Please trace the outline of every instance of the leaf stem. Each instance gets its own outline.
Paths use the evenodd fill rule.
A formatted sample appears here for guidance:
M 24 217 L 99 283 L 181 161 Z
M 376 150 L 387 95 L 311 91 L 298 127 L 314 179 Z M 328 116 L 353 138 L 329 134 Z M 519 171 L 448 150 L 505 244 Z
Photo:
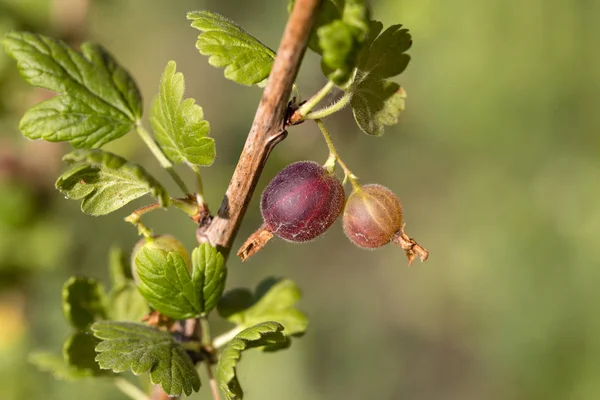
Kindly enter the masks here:
M 155 203 L 137 210 L 132 213 L 127 217 L 126 216 L 125 221 L 130 223 L 135 226 L 138 230 L 138 234 L 142 235 L 146 238 L 152 237 L 152 230 L 146 226 L 141 222 L 141 215 L 154 209 L 160 207 L 160 203 Z
M 201 175 L 200 168 L 198 165 L 194 164 L 189 164 L 193 171 L 194 171 L 196 178 L 196 182 L 197 188 L 196 197 L 198 205 L 200 206 L 204 204 L 204 190 L 203 181 Z
M 305 115 L 305 119 L 321 119 L 341 110 L 347 106 L 352 98 L 352 93 L 347 91 L 344 95 L 335 102 L 328 106 Z
M 162 168 L 164 168 L 168 172 L 179 187 L 183 192 L 187 195 L 191 193 L 188 189 L 184 182 L 175 170 L 171 163 L 162 151 L 158 145 L 147 130 L 146 130 L 139 121 L 136 125 L 136 130 L 144 142 L 158 161 Z
M 218 386 L 212 370 L 212 366 L 207 362 L 202 363 L 205 365 L 208 378 L 209 378 L 209 383 L 211 390 L 213 399 L 216 400 L 220 400 L 220 395 Z
M 228 343 L 239 333 L 244 329 L 242 326 L 237 326 L 232 329 L 214 338 L 212 342 L 213 347 L 218 349 L 224 346 Z
M 360 190 L 360 186 L 357 181 L 358 179 L 341 159 L 339 156 L 331 138 L 326 128 L 323 123 L 320 119 L 315 119 L 315 121 L 322 133 L 330 152 L 329 157 L 325 165 L 326 168 L 331 166 L 333 160 L 337 161 L 337 162 L 344 171 L 345 175 L 345 179 L 349 180 L 354 190 Z
M 210 331 L 210 326 L 208 321 L 206 317 L 202 315 L 199 319 L 201 331 L 201 342 L 203 346 L 212 346 L 212 341 Z
M 328 81 L 324 87 L 322 88 L 305 103 L 298 109 L 298 113 L 304 118 L 318 103 L 324 99 L 334 86 L 334 84 L 332 81 Z
M 120 391 L 133 400 L 150 400 L 150 397 L 145 394 L 141 389 L 134 384 L 125 379 L 121 377 L 116 377 L 114 381 L 115 385 Z
M 152 237 L 152 230 L 145 226 L 141 221 L 141 217 L 145 214 L 161 207 L 161 204 L 157 202 L 137 209 L 124 219 L 125 221 L 130 223 L 138 228 L 139 234 L 148 237 Z M 170 198 L 171 204 L 184 212 L 193 219 L 199 212 L 196 202 L 193 196 L 192 197 L 182 198 Z

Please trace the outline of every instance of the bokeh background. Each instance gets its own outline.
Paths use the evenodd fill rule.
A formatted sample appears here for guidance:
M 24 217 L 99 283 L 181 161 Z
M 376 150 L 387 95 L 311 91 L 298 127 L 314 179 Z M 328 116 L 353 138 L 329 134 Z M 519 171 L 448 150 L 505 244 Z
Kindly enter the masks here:
M 389 246 L 371 252 L 354 248 L 345 238 L 339 223 L 313 244 L 293 245 L 276 239 L 246 264 L 230 258 L 228 287 L 253 286 L 270 274 L 294 279 L 305 291 L 300 307 L 312 318 L 308 333 L 285 352 L 268 355 L 247 353 L 238 372 L 248 399 L 319 400 L 323 399 L 590 400 L 600 398 L 600 83 L 600 2 L 585 0 L 484 0 L 373 0 L 373 15 L 386 25 L 401 22 L 411 30 L 414 40 L 411 65 L 398 80 L 408 92 L 407 108 L 398 125 L 387 130 L 383 138 L 366 137 L 355 125 L 348 111 L 328 123 L 340 154 L 362 181 L 385 184 L 398 194 L 404 206 L 408 232 L 431 251 L 430 261 L 407 268 L 402 250 Z M 78 202 L 65 200 L 52 186 L 68 146 L 26 141 L 18 132 L 18 119 L 42 94 L 26 86 L 18 76 L 14 61 L 0 51 L 0 399 L 125 399 L 109 380 L 58 381 L 26 361 L 31 350 L 59 351 L 70 330 L 62 318 L 60 287 L 72 274 L 84 274 L 107 282 L 107 254 L 111 244 L 130 249 L 137 239 L 135 230 L 121 220 L 143 200 L 105 218 L 81 215 Z M 102 43 L 129 69 L 140 85 L 147 109 L 167 60 L 176 60 L 187 81 L 187 94 L 203 107 L 219 151 L 214 166 L 204 171 L 208 202 L 216 211 L 242 147 L 261 93 L 260 89 L 242 87 L 224 79 L 194 47 L 197 34 L 184 18 L 187 11 L 207 8 L 230 17 L 275 49 L 287 18 L 286 1 L 193 0 L 0 0 L 0 34 L 11 29 L 25 29 L 72 39 L 84 38 Z M 316 127 L 306 124 L 291 130 L 288 138 L 273 151 L 256 193 L 287 163 L 308 158 L 323 162 L 328 152 Z M 194 225 L 177 210 L 152 214 L 146 221 L 159 233 L 174 233 L 191 249 L 194 245 Z M 170 182 L 133 133 L 109 145 L 109 149 L 142 163 L 169 186 Z M 306 98 L 324 83 L 315 54 L 307 53 L 298 83 Z M 237 238 L 235 248 L 261 223 L 256 195 Z M 206 385 L 194 399 L 210 399 Z M 215 330 L 228 328 L 215 320 Z

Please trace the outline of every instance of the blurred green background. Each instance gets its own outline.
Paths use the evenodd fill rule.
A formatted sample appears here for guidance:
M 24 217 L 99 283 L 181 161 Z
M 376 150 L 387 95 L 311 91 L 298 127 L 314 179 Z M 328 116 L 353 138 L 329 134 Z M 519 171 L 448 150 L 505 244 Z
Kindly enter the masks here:
M 430 261 L 407 268 L 402 250 L 389 246 L 370 252 L 353 247 L 344 236 L 339 222 L 322 238 L 310 244 L 293 245 L 277 239 L 245 264 L 230 258 L 228 287 L 253 286 L 268 275 L 286 276 L 305 290 L 300 307 L 311 316 L 310 331 L 287 351 L 270 355 L 248 352 L 238 372 L 248 399 L 409 399 L 413 400 L 600 399 L 600 372 L 600 185 L 600 2 L 585 0 L 486 0 L 381 0 L 372 2 L 375 17 L 386 25 L 401 22 L 411 30 L 414 40 L 411 64 L 399 80 L 408 93 L 407 109 L 398 125 L 387 130 L 383 138 L 366 137 L 354 124 L 350 112 L 343 112 L 328 124 L 340 154 L 364 183 L 375 182 L 389 186 L 403 201 L 408 233 L 431 251 Z M 113 243 L 130 249 L 137 239 L 135 230 L 121 220 L 143 200 L 103 219 L 81 215 L 78 202 L 68 201 L 52 188 L 67 146 L 26 141 L 17 131 L 19 116 L 43 95 L 22 83 L 13 61 L 0 51 L 0 399 L 122 399 L 110 381 L 86 380 L 73 383 L 58 381 L 27 363 L 28 352 L 44 348 L 58 353 L 69 330 L 61 315 L 61 284 L 72 274 L 85 274 L 107 282 L 107 253 Z M 260 99 L 261 89 L 241 87 L 223 78 L 222 71 L 211 67 L 194 47 L 196 34 L 184 17 L 188 10 L 207 9 L 227 15 L 275 49 L 285 24 L 287 1 L 161 0 L 0 0 L 0 33 L 20 28 L 68 38 L 76 35 L 104 44 L 139 82 L 147 109 L 167 60 L 176 60 L 187 81 L 187 91 L 204 109 L 217 144 L 217 161 L 203 172 L 209 205 L 217 210 Z M 272 154 L 256 193 L 284 166 L 300 159 L 326 160 L 327 149 L 316 127 L 308 123 L 296 128 Z M 174 233 L 191 249 L 194 244 L 194 225 L 176 209 L 146 218 L 157 233 Z M 109 144 L 109 149 L 143 163 L 154 175 L 171 184 L 134 134 Z M 324 83 L 316 55 L 307 53 L 298 81 L 306 98 Z M 261 222 L 256 195 L 233 248 L 237 248 Z M 210 399 L 206 386 L 192 398 Z M 82 4 L 84 19 L 77 16 Z M 216 321 L 215 329 L 227 329 Z

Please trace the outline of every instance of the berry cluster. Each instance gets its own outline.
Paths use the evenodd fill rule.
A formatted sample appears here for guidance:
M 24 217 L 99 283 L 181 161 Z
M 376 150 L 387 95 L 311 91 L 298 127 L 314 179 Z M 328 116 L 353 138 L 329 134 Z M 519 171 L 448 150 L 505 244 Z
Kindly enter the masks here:
M 289 165 L 277 174 L 264 190 L 261 200 L 261 211 L 264 223 L 244 244 L 238 252 L 238 256 L 244 261 L 262 248 L 274 235 L 291 242 L 304 242 L 309 241 L 323 234 L 335 221 L 341 213 L 344 231 L 352 243 L 362 248 L 374 249 L 391 242 L 404 248 L 410 264 L 418 255 L 423 262 L 428 256 L 428 252 L 404 233 L 402 206 L 396 195 L 386 187 L 377 184 L 361 185 L 355 184 L 353 190 L 346 201 L 342 184 L 331 171 L 312 161 L 301 161 Z

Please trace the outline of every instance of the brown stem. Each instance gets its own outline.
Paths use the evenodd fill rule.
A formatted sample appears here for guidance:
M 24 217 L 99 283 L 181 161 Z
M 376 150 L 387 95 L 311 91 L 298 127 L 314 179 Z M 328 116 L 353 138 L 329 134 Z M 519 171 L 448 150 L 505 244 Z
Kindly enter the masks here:
M 429 254 L 427 250 L 421 246 L 412 238 L 408 237 L 408 235 L 404 232 L 405 224 L 403 224 L 402 228 L 395 235 L 392 240 L 393 243 L 399 246 L 404 249 L 407 257 L 409 261 L 408 265 L 410 266 L 414 260 L 418 257 L 420 258 L 422 262 L 426 260 Z
M 271 231 L 270 232 L 264 223 L 263 225 L 250 236 L 237 252 L 237 256 L 240 257 L 241 261 L 246 261 L 250 257 L 262 249 L 270 239 L 272 239 L 274 235 Z
M 287 23 L 275 61 L 243 150 L 218 213 L 206 231 L 197 233 L 199 242 L 208 242 L 217 248 L 227 257 L 268 156 L 275 145 L 285 138 L 287 133 L 284 128 L 286 113 L 293 83 L 297 74 L 321 0 L 297 0 Z
M 322 0 L 296 0 L 285 29 L 272 69 L 244 147 L 218 213 L 206 229 L 201 228 L 196 232 L 199 243 L 207 242 L 216 247 L 227 257 L 268 156 L 275 145 L 285 138 L 286 134 L 284 124 L 293 83 L 297 75 L 318 10 Z M 156 385 L 152 394 L 152 400 L 165 400 L 170 398 Z M 213 388 L 213 396 L 216 388 L 213 378 L 210 383 Z
M 207 375 L 209 379 L 209 383 L 211 390 L 213 400 L 220 400 L 220 395 L 219 388 L 217 384 L 216 380 L 212 371 L 212 366 L 208 363 L 204 363 L 206 368 Z

